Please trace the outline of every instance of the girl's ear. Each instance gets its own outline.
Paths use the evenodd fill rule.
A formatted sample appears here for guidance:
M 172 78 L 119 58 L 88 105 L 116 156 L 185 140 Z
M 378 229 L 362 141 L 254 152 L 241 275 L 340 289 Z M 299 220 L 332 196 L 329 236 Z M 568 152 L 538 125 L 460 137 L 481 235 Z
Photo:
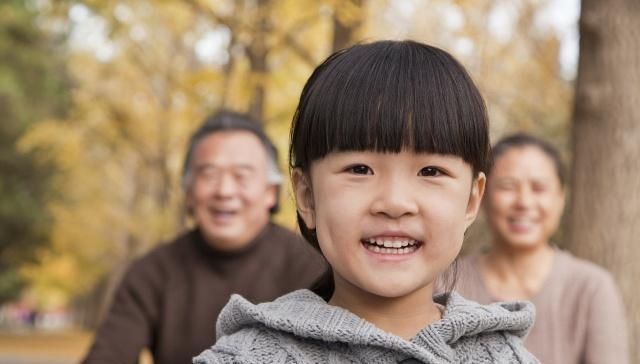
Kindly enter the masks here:
M 484 173 L 480 172 L 473 182 L 466 212 L 465 217 L 465 230 L 473 223 L 477 215 L 482 202 L 482 198 L 484 194 L 486 185 L 486 177 Z
M 312 188 L 310 180 L 310 176 L 306 175 L 300 168 L 294 168 L 292 174 L 292 185 L 296 201 L 297 210 L 304 221 L 307 228 L 311 230 L 316 229 L 315 214 L 315 210 Z

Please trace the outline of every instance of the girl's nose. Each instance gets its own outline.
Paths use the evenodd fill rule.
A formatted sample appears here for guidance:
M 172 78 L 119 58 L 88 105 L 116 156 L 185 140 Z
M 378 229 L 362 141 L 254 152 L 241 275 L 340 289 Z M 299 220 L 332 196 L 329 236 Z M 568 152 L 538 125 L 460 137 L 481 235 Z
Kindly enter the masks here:
M 388 181 L 380 183 L 375 192 L 371 191 L 375 196 L 371 206 L 371 213 L 375 215 L 385 215 L 391 218 L 398 218 L 407 215 L 412 215 L 418 213 L 418 205 L 412 188 L 407 183 L 403 183 L 402 178 L 390 178 Z

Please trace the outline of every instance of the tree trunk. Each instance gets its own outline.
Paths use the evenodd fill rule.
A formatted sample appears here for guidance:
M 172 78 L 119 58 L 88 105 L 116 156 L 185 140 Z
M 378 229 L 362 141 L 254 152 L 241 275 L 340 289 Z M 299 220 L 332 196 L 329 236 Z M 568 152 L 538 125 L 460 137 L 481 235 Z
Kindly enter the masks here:
M 353 15 L 351 17 L 341 14 L 342 9 L 338 6 L 334 7 L 333 20 L 332 52 L 345 48 L 353 44 L 355 34 L 362 24 L 364 8 L 364 0 L 349 0 L 347 4 L 358 9 L 357 15 Z M 344 2 L 341 6 L 345 6 Z
M 631 343 L 631 362 L 640 363 L 640 350 L 636 344 L 640 341 L 640 291 L 637 286 L 640 275 L 640 264 L 636 261 L 640 256 L 640 109 L 640 3 L 636 0 L 583 0 L 580 21 L 580 53 L 575 102 L 573 132 L 573 150 L 572 199 L 570 207 L 568 248 L 577 255 L 594 261 L 612 272 L 620 287 L 626 305 Z
M 268 52 L 266 41 L 268 35 L 272 28 L 270 23 L 271 7 L 270 1 L 266 0 L 258 0 L 256 4 L 257 24 L 253 34 L 253 39 L 247 50 L 247 55 L 249 60 L 251 72 L 254 78 L 254 83 L 248 113 L 257 120 L 263 123 L 265 122 L 264 113 L 266 98 L 266 76 L 269 72 L 267 60 Z

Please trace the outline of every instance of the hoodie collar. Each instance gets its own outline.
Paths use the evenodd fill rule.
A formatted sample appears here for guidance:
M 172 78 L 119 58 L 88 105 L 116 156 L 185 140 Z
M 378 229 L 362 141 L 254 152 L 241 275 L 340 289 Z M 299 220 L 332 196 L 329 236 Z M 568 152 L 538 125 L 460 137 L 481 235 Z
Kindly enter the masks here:
M 520 337 L 525 336 L 533 322 L 534 310 L 532 304 L 523 302 L 483 305 L 467 300 L 455 293 L 436 295 L 433 300 L 446 306 L 443 318 L 429 325 L 416 334 L 410 341 L 382 330 L 371 323 L 340 307 L 329 305 L 320 297 L 308 290 L 303 289 L 290 293 L 271 302 L 254 305 L 238 295 L 233 295 L 229 303 L 220 314 L 217 330 L 218 336 L 229 335 L 246 327 L 259 325 L 274 330 L 289 333 L 301 338 L 348 344 L 361 354 L 363 359 L 373 359 L 381 353 L 390 350 L 401 353 L 400 358 L 410 357 L 426 362 L 452 362 L 456 356 L 452 347 L 461 337 L 474 336 L 483 332 L 508 332 Z M 385 350 L 371 351 L 370 347 L 378 347 Z

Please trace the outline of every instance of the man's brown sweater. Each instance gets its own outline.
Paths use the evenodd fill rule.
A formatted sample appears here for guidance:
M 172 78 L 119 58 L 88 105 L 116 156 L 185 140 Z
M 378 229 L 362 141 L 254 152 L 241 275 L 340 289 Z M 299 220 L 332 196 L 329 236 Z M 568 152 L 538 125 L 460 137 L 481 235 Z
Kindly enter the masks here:
M 132 264 L 115 294 L 111 309 L 98 331 L 94 342 L 84 362 L 88 364 L 103 363 L 135 363 L 142 349 L 148 347 L 153 355 L 155 364 L 190 363 L 193 357 L 212 345 L 215 340 L 215 326 L 217 317 L 232 293 L 237 293 L 256 303 L 270 301 L 285 293 L 309 286 L 323 271 L 325 266 L 321 257 L 307 244 L 291 232 L 274 224 L 269 224 L 249 246 L 240 252 L 226 253 L 214 250 L 203 240 L 199 231 L 194 230 L 180 236 L 171 243 L 160 246 Z

